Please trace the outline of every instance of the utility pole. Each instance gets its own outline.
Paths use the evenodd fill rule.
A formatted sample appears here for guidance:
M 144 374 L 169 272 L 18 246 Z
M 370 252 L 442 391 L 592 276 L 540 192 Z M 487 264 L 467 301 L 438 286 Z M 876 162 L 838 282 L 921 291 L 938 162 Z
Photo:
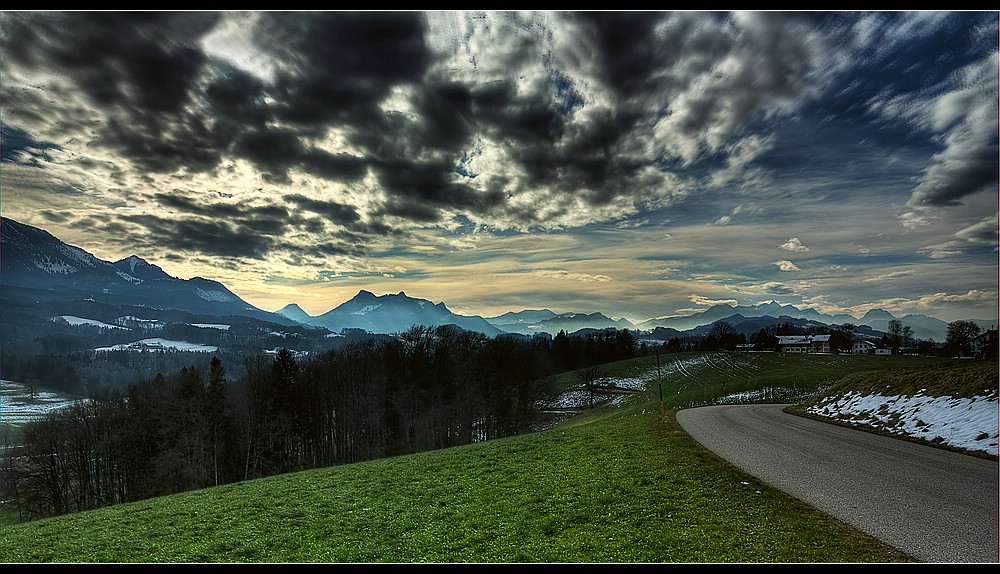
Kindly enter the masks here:
M 657 374 L 659 397 L 659 415 L 661 422 L 665 417 L 665 413 L 663 401 L 663 396 L 661 375 L 659 353 L 658 348 L 656 352 L 657 368 Z

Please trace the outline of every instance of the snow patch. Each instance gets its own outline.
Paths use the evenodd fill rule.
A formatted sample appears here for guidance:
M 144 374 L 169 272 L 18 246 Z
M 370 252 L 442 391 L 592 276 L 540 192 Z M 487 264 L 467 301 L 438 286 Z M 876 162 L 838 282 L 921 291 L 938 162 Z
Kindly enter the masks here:
M 104 329 L 120 329 L 127 330 L 127 328 L 122 326 L 109 324 L 100 321 L 68 315 L 59 316 L 51 318 L 50 321 L 57 322 L 61 320 L 72 326 L 88 325 L 98 327 Z
M 42 390 L 36 390 L 32 398 L 28 386 L 10 380 L 0 380 L 0 410 L 3 414 L 2 419 L 5 424 L 19 425 L 38 420 L 55 411 L 71 406 L 79 400 L 66 395 Z
M 864 395 L 858 392 L 849 392 L 844 395 L 810 407 L 807 412 L 845 422 L 931 441 L 938 441 L 950 446 L 985 452 L 994 455 L 998 455 L 998 397 L 996 393 L 970 398 L 957 398 L 949 396 L 931 397 L 919 393 L 913 396 Z
M 92 255 L 80 248 L 64 244 L 60 244 L 56 246 L 64 255 L 88 267 L 96 267 L 99 260 Z
M 61 262 L 54 262 L 47 256 L 44 261 L 34 261 L 34 266 L 51 275 L 66 275 L 74 273 L 78 271 L 77 268 Z
M 127 327 L 135 327 L 147 329 L 162 329 L 165 325 L 164 323 L 158 320 L 141 318 L 133 316 L 125 316 L 117 319 L 116 322 L 120 325 Z
M 199 288 L 195 288 L 195 293 L 201 298 L 209 301 L 222 302 L 228 302 L 233 301 L 233 298 L 229 295 L 221 291 L 207 291 Z
M 126 273 L 120 270 L 116 270 L 116 273 L 121 277 L 130 283 L 138 285 L 144 282 L 140 279 Z
M 139 341 L 94 349 L 96 351 L 116 351 L 127 350 L 150 351 L 175 351 L 198 352 L 216 352 L 219 347 L 181 341 L 176 341 L 159 338 L 147 338 Z
M 382 306 L 379 304 L 375 305 L 367 305 L 358 310 L 351 313 L 353 315 L 364 315 Z

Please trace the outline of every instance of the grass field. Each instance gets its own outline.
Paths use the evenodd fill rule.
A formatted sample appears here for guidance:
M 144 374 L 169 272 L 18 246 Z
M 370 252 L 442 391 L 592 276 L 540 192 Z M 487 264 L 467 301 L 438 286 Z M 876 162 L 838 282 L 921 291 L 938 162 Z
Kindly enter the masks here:
M 834 563 L 911 562 L 911 558 L 732 467 L 690 439 L 675 422 L 674 409 L 738 397 L 745 402 L 806 401 L 855 372 L 943 368 L 948 359 L 907 357 L 854 357 L 719 353 L 660 356 L 659 378 L 655 356 L 601 366 L 607 377 L 648 379 L 648 388 L 538 433 L 444 450 L 267 478 L 0 528 L 0 560 L 10 563 L 65 562 L 143 563 L 184 562 L 508 563 L 513 562 L 720 563 Z M 568 373 L 560 381 L 567 388 L 579 382 Z

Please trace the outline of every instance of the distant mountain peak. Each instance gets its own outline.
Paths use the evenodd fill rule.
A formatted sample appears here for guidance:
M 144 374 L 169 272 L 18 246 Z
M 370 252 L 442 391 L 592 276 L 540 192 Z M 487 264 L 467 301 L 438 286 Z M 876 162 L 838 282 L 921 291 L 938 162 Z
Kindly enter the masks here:
M 135 278 L 142 280 L 171 279 L 175 279 L 162 270 L 159 266 L 150 263 L 136 255 L 131 255 L 112 264 L 117 269 Z
M 275 312 L 277 314 L 287 318 L 298 322 L 307 323 L 313 317 L 307 313 L 296 303 L 291 303 Z
M 402 332 L 414 325 L 435 326 L 454 324 L 463 329 L 477 331 L 493 336 L 505 332 L 491 324 L 481 317 L 457 315 L 449 310 L 443 302 L 435 304 L 425 299 L 409 297 L 403 291 L 377 296 L 369 291 L 362 289 L 353 298 L 318 316 L 298 320 L 313 325 L 325 327 L 335 332 L 347 329 L 361 329 L 374 333 L 395 333 Z
M 241 299 L 220 282 L 198 277 L 184 280 L 173 277 L 135 254 L 113 263 L 100 259 L 80 248 L 66 244 L 46 231 L 3 217 L 0 221 L 3 257 L 0 261 L 0 281 L 6 289 L 42 290 L 50 300 L 84 300 L 179 310 L 194 313 L 222 316 L 232 315 L 258 317 L 273 321 L 278 316 L 260 310 Z
M 888 319 L 893 319 L 897 318 L 887 311 L 883 309 L 869 309 L 863 316 L 860 320 L 870 320 L 878 318 L 879 319 L 885 318 Z

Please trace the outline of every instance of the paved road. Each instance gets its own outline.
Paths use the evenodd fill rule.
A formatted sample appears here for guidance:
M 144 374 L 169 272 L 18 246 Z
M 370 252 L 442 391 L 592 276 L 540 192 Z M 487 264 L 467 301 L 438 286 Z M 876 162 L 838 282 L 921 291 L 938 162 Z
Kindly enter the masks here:
M 998 562 L 998 534 L 998 501 L 1000 497 L 998 462 L 782 413 L 783 405 L 719 405 L 680 410 L 676 414 L 677 421 L 695 440 L 739 468 L 837 518 L 925 562 L 974 563 Z

